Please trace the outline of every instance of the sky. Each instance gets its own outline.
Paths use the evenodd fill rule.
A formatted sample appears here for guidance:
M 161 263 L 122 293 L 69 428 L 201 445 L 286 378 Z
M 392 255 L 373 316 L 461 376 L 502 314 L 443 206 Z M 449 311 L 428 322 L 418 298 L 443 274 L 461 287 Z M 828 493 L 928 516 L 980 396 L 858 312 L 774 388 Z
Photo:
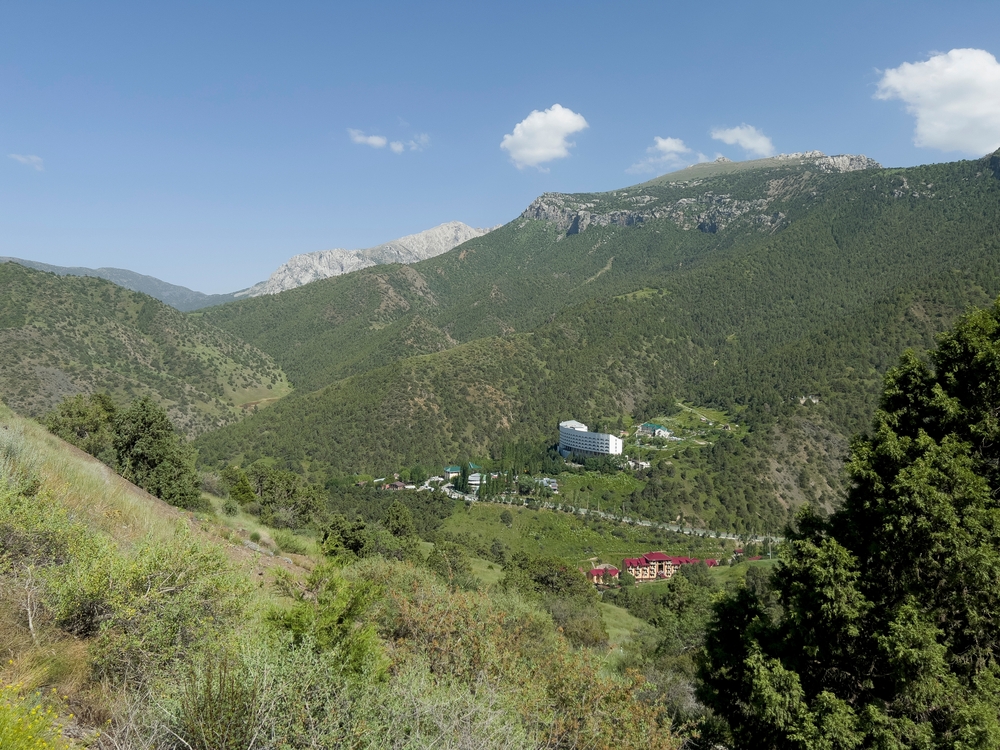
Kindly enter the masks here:
M 814 149 L 830 154 L 863 153 L 890 167 L 979 157 L 1000 146 L 1000 2 L 688 2 L 270 3 L 3 2 L 0 6 L 0 254 L 60 265 L 125 268 L 208 293 L 232 292 L 262 280 L 292 255 L 333 248 L 365 248 L 452 220 L 485 227 L 509 222 L 543 191 L 588 192 L 617 189 L 719 154 L 734 160 Z

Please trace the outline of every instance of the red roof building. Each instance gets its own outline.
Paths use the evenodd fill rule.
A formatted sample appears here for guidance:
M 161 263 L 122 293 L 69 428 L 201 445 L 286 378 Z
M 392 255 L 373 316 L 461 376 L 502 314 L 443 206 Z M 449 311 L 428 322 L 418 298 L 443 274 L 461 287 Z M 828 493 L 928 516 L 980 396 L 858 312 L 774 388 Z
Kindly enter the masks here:
M 653 580 L 665 580 L 671 578 L 682 565 L 698 564 L 701 560 L 684 556 L 669 556 L 660 551 L 647 553 L 637 558 L 625 558 L 622 562 L 622 568 L 635 578 L 637 582 Z M 705 564 L 711 567 L 718 565 L 718 560 L 706 560 Z
M 617 580 L 619 577 L 619 569 L 610 564 L 605 563 L 596 566 L 587 573 L 588 580 L 595 584 L 603 583 L 606 579 Z

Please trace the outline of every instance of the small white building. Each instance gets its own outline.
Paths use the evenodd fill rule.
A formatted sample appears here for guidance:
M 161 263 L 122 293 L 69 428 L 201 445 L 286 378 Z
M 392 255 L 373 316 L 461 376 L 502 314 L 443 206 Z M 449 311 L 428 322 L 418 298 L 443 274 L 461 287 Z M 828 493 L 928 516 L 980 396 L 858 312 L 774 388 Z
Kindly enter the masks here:
M 610 434 L 590 432 L 586 425 L 574 420 L 567 420 L 559 424 L 559 450 L 564 456 L 570 453 L 587 456 L 610 455 L 621 455 L 623 451 L 623 444 L 621 438 Z

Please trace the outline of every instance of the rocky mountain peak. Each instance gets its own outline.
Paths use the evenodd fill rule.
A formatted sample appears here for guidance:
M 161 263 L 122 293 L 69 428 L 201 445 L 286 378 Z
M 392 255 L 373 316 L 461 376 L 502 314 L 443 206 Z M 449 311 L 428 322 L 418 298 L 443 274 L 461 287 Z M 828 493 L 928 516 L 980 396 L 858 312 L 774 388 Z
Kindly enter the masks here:
M 296 255 L 274 271 L 268 279 L 236 294 L 241 297 L 253 297 L 269 294 L 274 294 L 318 280 L 344 274 L 374 265 L 394 263 L 410 264 L 442 254 L 469 240 L 486 234 L 490 229 L 474 228 L 456 220 L 370 248 L 356 250 L 334 249 Z

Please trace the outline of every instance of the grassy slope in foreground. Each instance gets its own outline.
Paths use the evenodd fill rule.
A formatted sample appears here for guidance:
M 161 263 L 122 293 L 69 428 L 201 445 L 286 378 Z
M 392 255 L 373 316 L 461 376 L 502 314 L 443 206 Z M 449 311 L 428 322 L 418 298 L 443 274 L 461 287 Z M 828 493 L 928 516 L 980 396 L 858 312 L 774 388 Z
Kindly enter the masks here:
M 0 541 L 16 544 L 0 569 L 0 630 L 10 658 L 0 668 L 0 683 L 18 682 L 25 689 L 49 685 L 57 689 L 50 699 L 64 716 L 75 712 L 69 747 L 93 746 L 100 726 L 106 746 L 129 749 L 172 746 L 177 738 L 187 747 L 220 747 L 202 729 L 270 736 L 283 747 L 392 747 L 401 741 L 452 746 L 527 748 L 589 745 L 668 750 L 677 746 L 665 716 L 640 700 L 642 681 L 633 675 L 604 676 L 611 663 L 603 650 L 573 649 L 555 631 L 551 617 L 514 593 L 453 591 L 425 569 L 381 559 L 366 559 L 342 569 L 325 568 L 300 600 L 290 627 L 304 626 L 315 638 L 300 648 L 274 631 L 281 616 L 264 617 L 276 591 L 246 567 L 227 565 L 215 545 L 191 542 L 204 534 L 205 522 L 180 514 L 109 475 L 101 465 L 0 406 Z M 69 604 L 74 617 L 91 617 L 91 596 L 102 627 L 71 636 L 66 631 L 76 621 L 60 619 L 60 605 Z M 28 490 L 15 486 L 25 463 L 40 481 Z M 210 680 L 218 677 L 238 699 L 219 700 Z M 37 597 L 26 601 L 39 619 L 25 621 L 21 589 Z M 593 712 L 578 696 L 593 696 L 608 712 Z M 627 637 L 635 622 L 618 623 L 616 638 Z M 68 554 L 45 556 L 47 551 L 68 542 Z M 249 554 L 237 546 L 224 554 Z M 216 566 L 206 577 L 205 562 Z M 304 585 L 291 579 L 284 588 Z
M 97 278 L 62 276 L 31 270 L 12 263 L 0 264 L 0 392 L 6 404 L 21 413 L 40 416 L 68 395 L 106 390 L 121 401 L 148 393 L 167 408 L 172 420 L 190 436 L 237 420 L 244 412 L 242 405 L 277 398 L 291 389 L 283 373 L 269 356 L 195 317 L 187 316 L 144 294 L 132 292 Z
M 277 558 L 260 557 L 239 544 L 233 544 L 194 517 L 155 498 L 120 477 L 102 463 L 47 432 L 41 425 L 18 416 L 0 403 L 0 476 L 3 480 L 12 461 L 27 461 L 39 480 L 39 506 L 54 506 L 56 510 L 45 523 L 52 522 L 54 531 L 34 530 L 54 538 L 69 524 L 86 530 L 88 540 L 101 540 L 122 551 L 152 544 L 170 545 L 180 537 L 190 536 L 202 543 L 221 544 L 236 569 L 245 572 L 247 582 L 261 580 L 265 572 L 287 565 Z M 0 684 L 18 684 L 27 689 L 43 686 L 56 687 L 60 695 L 71 694 L 75 700 L 89 701 L 96 696 L 75 695 L 89 686 L 88 642 L 54 628 L 50 617 L 36 615 L 40 628 L 34 638 L 24 623 L 25 603 L 17 588 L 25 583 L 15 575 L 0 597 L 0 639 L 5 645 L 5 660 L 0 666 Z M 19 555 L 29 548 L 18 547 L 18 533 L 0 524 L 0 543 L 12 545 L 6 550 L 13 568 L 0 566 L 0 575 L 16 574 Z M 39 571 L 52 560 L 38 564 Z M 39 601 L 33 606 L 41 610 Z

